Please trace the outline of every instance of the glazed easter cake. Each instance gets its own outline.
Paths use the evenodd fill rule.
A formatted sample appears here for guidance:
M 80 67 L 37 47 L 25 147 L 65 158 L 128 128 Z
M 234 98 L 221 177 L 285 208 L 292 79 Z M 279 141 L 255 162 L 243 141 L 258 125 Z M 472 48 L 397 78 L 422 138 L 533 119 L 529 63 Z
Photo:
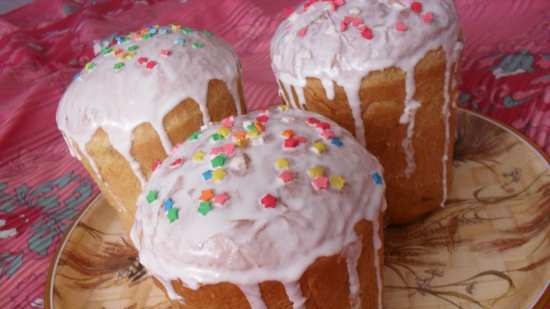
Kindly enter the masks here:
M 139 259 L 172 299 L 174 308 L 381 308 L 382 220 L 385 203 L 381 165 L 348 132 L 321 115 L 283 108 L 228 118 L 197 133 L 173 152 L 153 173 L 138 201 L 137 219 L 130 235 L 139 253 Z
M 384 167 L 387 184 L 388 216 L 392 223 L 406 223 L 445 204 L 451 171 L 458 62 L 462 44 L 459 40 L 459 28 L 453 0 L 308 0 L 282 22 L 273 39 L 271 48 L 272 66 L 280 87 L 280 95 L 290 107 L 322 113 L 347 129 L 379 159 Z
M 125 36 L 114 36 L 114 40 L 102 43 L 98 54 L 73 81 L 64 94 L 57 112 L 57 123 L 73 155 L 79 159 L 93 177 L 110 204 L 118 210 L 125 226 L 129 229 L 133 222 L 136 199 L 155 165 L 166 157 L 173 147 L 183 141 L 202 126 L 245 111 L 240 79 L 241 71 L 238 58 L 229 45 L 210 33 L 174 25 L 149 27 Z

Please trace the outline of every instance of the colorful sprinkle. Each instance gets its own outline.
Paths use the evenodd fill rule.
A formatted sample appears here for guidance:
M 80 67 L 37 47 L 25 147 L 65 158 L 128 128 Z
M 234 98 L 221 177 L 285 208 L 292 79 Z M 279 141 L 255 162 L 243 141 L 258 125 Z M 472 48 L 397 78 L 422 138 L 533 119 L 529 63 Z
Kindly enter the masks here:
M 281 136 L 285 138 L 290 138 L 294 136 L 295 136 L 295 132 L 293 130 L 289 129 L 288 129 L 281 132 Z
M 117 72 L 121 71 L 125 66 L 126 65 L 122 62 L 118 62 L 120 63 L 116 63 L 113 67 L 113 69 Z
M 433 14 L 432 12 L 428 12 L 422 15 L 422 19 L 425 23 L 430 24 L 433 22 Z
M 306 121 L 306 125 L 307 124 L 310 126 L 315 126 L 320 123 L 320 122 L 321 121 L 316 118 L 312 117 L 308 117 Z
M 147 202 L 150 204 L 157 200 L 158 196 L 158 191 L 149 191 L 146 197 Z
M 208 170 L 202 173 L 203 180 L 204 179 L 206 181 L 211 180 L 213 176 L 213 172 L 210 170 Z
M 265 114 L 261 114 L 263 115 L 260 115 L 255 119 L 259 122 L 264 124 L 268 122 L 269 118 L 269 116 Z
M 327 189 L 329 184 L 329 180 L 328 177 L 324 176 L 318 176 L 320 177 L 315 177 L 311 183 L 315 190 L 319 191 L 321 190 L 325 190 Z
M 315 124 L 315 127 L 320 130 L 327 130 L 331 128 L 331 125 L 329 123 L 325 122 L 323 122 L 319 121 L 319 122 Z
M 374 172 L 372 175 L 373 182 L 377 185 L 382 185 L 383 183 L 383 179 L 381 175 L 377 172 Z
M 330 179 L 330 184 L 332 188 L 338 191 L 341 191 L 345 185 L 346 183 L 345 178 L 341 176 L 331 176 Z
M 422 3 L 415 1 L 411 3 L 410 7 L 413 12 L 417 13 L 421 13 L 423 9 L 423 7 Z
M 321 132 L 321 136 L 322 136 L 327 139 L 331 139 L 331 138 L 335 137 L 335 133 L 330 129 L 326 129 Z
M 172 55 L 172 51 L 167 49 L 161 49 L 160 53 L 161 55 L 162 56 L 167 57 Z
M 129 49 L 126 50 L 131 51 L 135 51 L 139 49 L 139 46 L 137 45 L 133 45 L 127 48 Z
M 86 72 L 90 72 L 96 67 L 96 63 L 90 62 L 89 62 L 85 64 L 84 68 Z
M 214 198 L 215 195 L 214 190 L 210 189 L 205 189 L 207 190 L 202 190 L 199 199 L 202 201 L 209 201 Z
M 170 223 L 172 223 L 178 219 L 179 219 L 179 209 L 177 208 L 170 208 L 167 213 L 167 218 L 168 218 Z
M 198 212 L 205 216 L 206 215 L 212 210 L 212 203 L 210 202 L 201 202 L 198 209 Z
M 279 178 L 282 182 L 286 184 L 287 183 L 291 182 L 294 180 L 295 176 L 293 172 L 289 170 L 284 170 L 284 171 L 280 173 Z
M 101 49 L 100 53 L 105 56 L 106 55 L 110 54 L 113 50 L 111 47 L 105 47 Z
M 307 170 L 307 174 L 312 178 L 320 177 L 325 175 L 325 167 L 317 165 L 317 166 L 312 167 Z
M 184 46 L 186 44 L 186 40 L 183 38 L 177 38 L 174 40 L 174 44 L 181 46 Z
M 146 68 L 149 69 L 153 69 L 157 64 L 157 62 L 153 60 L 151 60 L 146 63 Z
M 221 193 L 221 194 L 216 195 L 213 199 L 215 205 L 219 207 L 219 206 L 223 206 L 230 198 L 229 194 L 225 193 Z
M 176 168 L 180 166 L 184 163 L 184 159 L 183 158 L 179 158 L 175 160 L 170 163 L 170 167 L 172 168 Z
M 122 55 L 122 59 L 125 60 L 130 60 L 134 58 L 135 56 L 135 52 L 126 52 Z
M 194 42 L 192 45 L 192 47 L 196 49 L 200 49 L 204 47 L 205 45 L 203 43 L 199 42 Z
M 205 154 L 203 151 L 199 150 L 193 154 L 192 159 L 195 162 L 200 162 L 204 160 Z
M 275 161 L 275 167 L 279 170 L 285 170 L 289 168 L 289 161 L 287 159 L 283 158 L 280 158 Z
M 162 162 L 159 160 L 155 160 L 152 164 L 151 168 L 152 170 L 153 171 L 154 171 L 159 167 Z
M 166 211 L 170 210 L 172 207 L 173 209 L 174 201 L 172 198 L 168 198 L 163 201 L 163 209 Z
M 224 127 L 220 127 L 217 131 L 217 133 L 221 134 L 224 138 L 225 138 L 231 135 L 231 130 L 228 128 Z
M 193 29 L 188 27 L 184 27 L 181 31 L 182 33 L 189 34 L 195 31 Z
M 170 28 L 172 32 L 176 32 L 180 31 L 181 27 L 181 25 L 175 24 L 170 24 Z
M 219 133 L 215 133 L 211 136 L 211 140 L 215 142 L 224 140 L 225 139 L 224 135 L 223 135 Z
M 293 149 L 299 146 L 300 144 L 300 140 L 294 137 L 290 137 L 290 138 L 285 139 L 283 143 L 283 149 L 286 150 Z
M 200 132 L 198 131 L 196 131 L 192 133 L 189 138 L 190 141 L 194 141 L 198 140 L 200 136 Z
M 168 28 L 166 27 L 162 27 L 160 28 L 159 29 L 159 34 L 163 35 L 166 34 L 170 33 L 172 31 Z
M 218 154 L 218 155 L 214 157 L 211 161 L 212 166 L 213 168 L 222 167 L 224 166 L 227 160 L 227 156 L 224 154 Z
M 321 141 L 315 141 L 312 145 L 311 150 L 315 153 L 319 155 L 325 153 L 327 149 L 326 144 L 325 144 Z
M 286 104 L 282 104 L 278 106 L 277 109 L 282 112 L 286 112 L 290 109 L 289 108 Z
M 232 116 L 228 117 L 227 117 L 221 120 L 221 125 L 225 128 L 231 129 L 233 127 L 234 123 L 234 117 Z
M 278 200 L 277 197 L 274 196 L 270 194 L 267 194 L 263 196 L 260 201 L 261 205 L 265 208 L 275 208 L 277 204 Z
M 331 144 L 338 147 L 339 148 L 340 148 L 344 145 L 343 144 L 342 140 L 338 137 L 332 137 L 330 140 Z
M 364 27 L 361 32 L 362 37 L 368 40 L 372 40 L 374 37 L 372 30 L 368 27 Z
M 212 172 L 212 177 L 213 181 L 218 182 L 222 180 L 226 177 L 226 173 L 224 169 L 220 168 L 217 169 Z
M 227 144 L 221 147 L 223 147 L 223 152 L 224 152 L 226 156 L 231 157 L 234 155 L 235 151 L 235 145 L 233 144 Z
M 139 57 L 137 60 L 138 64 L 143 65 L 148 64 L 146 63 L 150 60 L 148 58 L 144 57 Z
M 395 25 L 396 30 L 400 32 L 406 32 L 408 30 L 408 26 L 401 21 L 397 21 Z

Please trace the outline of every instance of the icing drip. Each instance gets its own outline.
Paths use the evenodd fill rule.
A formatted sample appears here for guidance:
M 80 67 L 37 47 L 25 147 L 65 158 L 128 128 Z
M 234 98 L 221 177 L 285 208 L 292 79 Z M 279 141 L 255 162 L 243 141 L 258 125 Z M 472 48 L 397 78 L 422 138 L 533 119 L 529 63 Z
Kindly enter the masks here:
M 377 283 L 378 291 L 378 308 L 381 309 L 383 308 L 382 303 L 382 293 L 383 285 L 381 271 L 382 273 L 381 266 L 382 264 L 380 260 L 379 252 L 381 249 L 383 244 L 380 238 L 380 222 L 376 220 L 372 224 L 373 230 L 373 238 L 374 256 L 376 272 Z M 385 200 L 383 208 L 385 209 L 386 205 Z
M 361 308 L 360 288 L 360 284 L 358 270 L 358 264 L 362 249 L 362 245 L 359 239 L 346 248 L 345 257 L 346 255 L 348 277 L 349 283 L 350 299 L 350 303 L 352 308 Z
M 353 116 L 354 120 L 355 128 L 355 136 L 361 145 L 366 146 L 365 131 L 363 119 L 361 109 L 361 102 L 359 94 L 360 88 L 360 79 L 354 83 L 348 84 L 344 87 Z
M 103 44 L 99 46 L 100 54 L 95 57 L 69 86 L 60 102 L 57 112 L 57 123 L 60 130 L 73 141 L 90 163 L 97 177 L 101 179 L 94 161 L 87 152 L 85 147 L 98 128 L 105 130 L 111 144 L 129 163 L 131 168 L 143 187 L 145 183 L 145 177 L 138 162 L 131 154 L 133 130 L 140 124 L 150 123 L 157 133 L 161 143 L 167 153 L 171 152 L 173 146 L 163 124 L 164 117 L 178 104 L 188 98 L 194 99 L 198 104 L 203 117 L 203 124 L 209 124 L 210 118 L 207 107 L 208 82 L 215 79 L 224 81 L 234 99 L 237 111 L 241 112 L 240 96 L 238 94 L 238 81 L 240 74 L 240 66 L 237 56 L 228 44 L 207 32 L 172 25 L 168 27 L 151 27 L 132 33 L 127 36 L 114 36 L 118 43 L 113 45 Z
M 163 286 L 170 299 L 177 300 L 184 304 L 185 302 L 183 298 L 175 291 L 171 282 L 163 279 L 163 278 L 155 276 L 155 277 Z
M 326 95 L 328 100 L 334 100 L 335 96 L 335 93 L 334 84 L 332 80 L 328 80 L 325 79 L 321 80 L 324 90 L 325 88 Z
M 132 229 L 131 238 L 139 252 L 139 260 L 150 272 L 166 281 L 179 279 L 190 289 L 196 289 L 202 285 L 229 282 L 240 286 L 254 309 L 264 306 L 258 289 L 258 283 L 277 280 L 283 284 L 295 308 L 303 307 L 305 300 L 301 294 L 298 282 L 305 271 L 318 257 L 339 254 L 358 243 L 354 227 L 361 220 L 377 221 L 384 203 L 384 184 L 375 182 L 370 175 L 383 172 L 379 162 L 359 144 L 350 133 L 319 115 L 298 110 L 281 111 L 271 110 L 234 118 L 230 131 L 234 135 L 218 141 L 212 139 L 228 128 L 218 123 L 204 129 L 196 140 L 191 140 L 176 149 L 153 173 L 138 201 L 136 220 Z M 248 147 L 232 147 L 236 137 L 243 128 L 251 129 Z M 350 287 L 355 295 L 359 289 L 357 273 L 350 275 Z M 357 264 L 357 251 L 348 251 L 350 268 Z M 171 168 L 170 163 L 177 158 L 184 158 L 186 162 L 177 168 Z M 260 135 L 253 134 L 259 120 L 266 121 Z M 377 233 L 373 241 L 376 248 L 381 246 Z M 327 129 L 332 136 L 330 140 L 322 135 Z
M 300 287 L 300 285 L 298 281 L 294 281 L 296 282 L 288 282 L 284 283 L 285 290 L 287 295 L 289 299 L 292 303 L 293 305 L 293 309 L 301 309 L 305 308 L 305 304 L 306 300 L 304 297 Z
M 247 299 L 247 300 L 251 307 L 251 309 L 267 309 L 267 307 L 264 302 L 261 295 L 261 292 L 258 285 L 256 284 L 254 285 L 240 285 L 239 287 L 244 294 Z

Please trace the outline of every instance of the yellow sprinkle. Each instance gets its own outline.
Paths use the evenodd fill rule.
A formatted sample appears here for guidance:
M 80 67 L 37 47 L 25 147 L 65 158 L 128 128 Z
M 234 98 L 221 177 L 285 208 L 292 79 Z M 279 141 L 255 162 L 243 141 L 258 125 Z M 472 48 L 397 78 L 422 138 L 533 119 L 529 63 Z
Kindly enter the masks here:
M 204 152 L 199 150 L 200 151 L 195 152 L 192 157 L 192 160 L 195 162 L 199 162 L 204 160 L 205 154 Z
M 234 143 L 237 147 L 242 148 L 246 148 L 249 144 L 249 139 L 245 138 L 244 139 L 240 139 L 235 141 Z
M 287 105 L 283 104 L 282 104 L 278 106 L 278 110 L 284 112 L 288 111 L 289 109 L 289 107 Z
M 275 167 L 279 170 L 285 170 L 289 168 L 289 163 L 287 159 L 283 158 L 280 158 L 275 161 Z
M 127 52 L 123 53 L 122 59 L 125 60 L 130 60 L 134 58 L 135 54 L 134 52 Z
M 227 128 L 223 127 L 222 127 L 218 129 L 217 132 L 218 133 L 223 136 L 226 137 L 230 136 L 231 134 L 231 130 Z
M 224 179 L 226 175 L 226 173 L 224 169 L 222 168 L 218 168 L 220 169 L 215 169 L 212 173 L 212 179 L 214 182 L 218 182 Z
M 332 188 L 336 190 L 341 191 L 346 183 L 344 177 L 340 176 L 331 176 L 330 179 L 330 183 Z
M 317 177 L 324 176 L 325 172 L 325 168 L 322 166 L 316 166 L 309 168 L 307 172 L 310 177 L 313 178 Z
M 325 145 L 322 141 L 318 140 L 313 143 L 311 149 L 314 153 L 318 154 L 322 154 L 322 153 L 326 152 L 327 149 L 326 144 Z
M 248 131 L 247 133 L 247 137 L 250 138 L 255 138 L 259 136 L 261 134 L 257 131 Z
M 181 25 L 173 24 L 170 25 L 172 32 L 177 32 L 181 29 Z

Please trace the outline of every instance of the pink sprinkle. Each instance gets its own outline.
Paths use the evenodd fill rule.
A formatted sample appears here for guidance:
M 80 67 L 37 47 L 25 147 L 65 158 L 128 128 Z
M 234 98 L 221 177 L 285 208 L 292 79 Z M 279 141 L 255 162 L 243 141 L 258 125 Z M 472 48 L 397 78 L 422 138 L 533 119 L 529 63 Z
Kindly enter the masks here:
M 144 57 L 139 57 L 137 60 L 137 62 L 141 65 L 143 65 L 147 63 L 148 62 L 148 58 Z
M 259 122 L 263 124 L 267 123 L 268 119 L 269 121 L 269 116 L 265 114 L 261 114 L 263 115 L 260 115 L 255 119 Z
M 166 57 L 171 55 L 172 53 L 172 51 L 171 50 L 163 49 L 162 49 L 160 53 L 161 55 Z
M 232 157 L 234 155 L 235 149 L 235 145 L 233 144 L 227 144 L 223 146 L 223 152 L 227 155 L 225 156 Z
M 153 60 L 151 60 L 147 62 L 146 67 L 148 69 L 153 69 L 157 64 L 157 62 Z
M 213 201 L 216 206 L 223 206 L 230 198 L 230 197 L 226 192 L 219 194 L 214 197 Z
M 404 32 L 408 30 L 408 29 L 407 25 L 400 21 L 397 21 L 397 22 L 395 26 L 396 30 L 400 32 Z
M 325 122 L 319 122 L 315 125 L 318 129 L 323 130 L 330 129 L 331 127 L 331 125 L 329 123 Z
M 270 194 L 267 194 L 263 196 L 260 201 L 263 207 L 266 208 L 275 208 L 277 204 L 278 200 L 276 197 Z
M 345 32 L 348 28 L 348 23 L 347 23 L 344 21 L 343 20 L 340 24 L 340 32 Z
M 291 149 L 295 148 L 299 146 L 300 142 L 297 138 L 291 137 L 286 139 L 285 138 L 283 145 L 283 149 Z
M 220 147 L 215 147 L 211 149 L 210 154 L 210 155 L 215 156 L 223 152 L 224 152 L 224 150 L 223 146 L 218 146 Z
M 154 171 L 160 166 L 161 162 L 160 160 L 155 160 L 152 165 L 152 171 Z
M 232 116 L 228 117 L 227 117 L 223 119 L 222 118 L 221 124 L 223 127 L 228 128 L 232 128 L 234 124 L 234 117 Z
M 179 158 L 177 159 L 172 162 L 171 161 L 170 167 L 172 168 L 176 168 L 182 165 L 184 161 L 182 158 Z
M 352 25 L 352 26 L 356 27 L 360 25 L 364 24 L 364 20 L 360 17 L 354 17 L 351 23 Z
M 306 36 L 304 35 L 306 35 L 308 30 L 307 26 L 303 28 L 298 31 L 297 35 L 302 38 Z
M 362 37 L 368 40 L 372 40 L 373 38 L 373 33 L 371 29 L 367 27 L 364 27 L 364 28 L 361 33 Z
M 312 186 L 313 186 L 315 190 L 319 191 L 322 190 L 326 190 L 328 187 L 329 181 L 328 177 L 324 176 L 318 176 L 320 177 L 315 177 L 312 182 Z
M 352 16 L 345 16 L 343 22 L 347 24 L 350 24 L 354 19 L 354 17 Z
M 329 139 L 335 136 L 335 133 L 330 129 L 326 129 L 322 131 L 321 134 L 324 138 Z
M 284 183 L 288 183 L 293 181 L 295 177 L 293 172 L 292 172 L 289 170 L 284 170 L 279 176 L 279 177 L 283 182 Z
M 422 15 L 422 17 L 423 21 L 428 24 L 431 24 L 433 21 L 433 14 L 432 12 L 428 12 Z
M 410 5 L 412 11 L 419 14 L 420 13 L 422 12 L 423 8 L 423 7 L 422 3 L 415 1 L 411 3 L 411 7 Z
M 310 118 L 307 118 L 306 123 L 307 124 L 311 126 L 314 126 L 321 122 L 316 118 L 312 117 L 308 117 Z

